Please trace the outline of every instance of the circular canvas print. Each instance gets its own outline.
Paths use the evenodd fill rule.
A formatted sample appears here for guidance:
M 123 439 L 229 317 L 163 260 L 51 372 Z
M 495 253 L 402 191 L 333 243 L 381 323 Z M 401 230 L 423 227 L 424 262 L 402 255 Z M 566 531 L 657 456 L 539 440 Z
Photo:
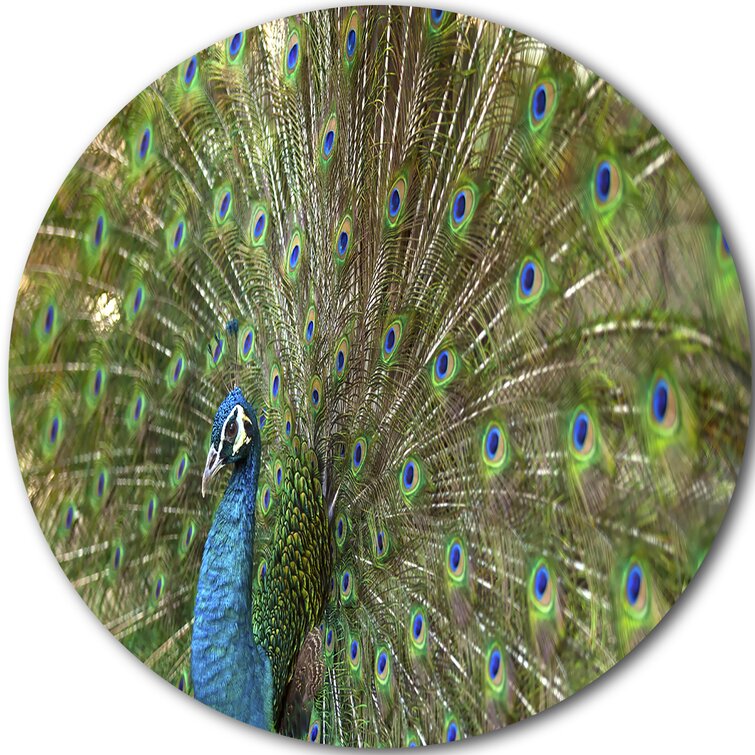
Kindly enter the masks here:
M 347 746 L 412 746 L 457 740 L 509 725 L 564 700 L 611 668 L 654 628 L 695 575 L 726 513 L 744 451 L 750 406 L 751 360 L 746 314 L 730 248 L 701 190 L 665 137 L 609 84 L 568 56 L 510 28 L 450 12 L 406 7 L 359 7 L 310 12 L 237 33 L 188 58 L 144 90 L 103 129 L 66 177 L 44 218 L 20 283 L 10 348 L 11 413 L 19 461 L 34 511 L 62 569 L 103 625 L 140 660 L 189 695 L 237 719 L 293 737 Z

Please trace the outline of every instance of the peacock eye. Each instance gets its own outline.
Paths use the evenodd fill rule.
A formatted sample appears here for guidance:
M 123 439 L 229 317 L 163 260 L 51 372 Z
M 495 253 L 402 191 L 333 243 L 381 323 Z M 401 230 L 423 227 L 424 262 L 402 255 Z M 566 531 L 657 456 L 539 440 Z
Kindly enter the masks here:
M 235 437 L 238 429 L 238 425 L 236 419 L 232 419 L 226 426 L 226 437 L 230 439 Z

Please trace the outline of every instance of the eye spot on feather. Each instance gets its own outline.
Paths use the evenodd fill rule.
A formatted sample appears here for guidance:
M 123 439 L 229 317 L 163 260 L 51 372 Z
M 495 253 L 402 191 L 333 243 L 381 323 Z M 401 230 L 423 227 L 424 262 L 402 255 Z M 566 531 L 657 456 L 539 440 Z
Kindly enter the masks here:
M 315 336 L 317 323 L 316 310 L 314 305 L 309 308 L 307 316 L 304 334 L 304 339 L 306 344 L 311 344 Z
M 124 554 L 124 550 L 122 545 L 119 542 L 114 548 L 112 556 L 111 563 L 113 570 L 118 571 L 121 567 L 123 559 Z
M 271 403 L 277 403 L 280 394 L 281 386 L 280 370 L 277 364 L 271 368 L 270 375 L 270 397 Z
M 423 611 L 418 606 L 412 610 L 410 618 L 410 629 L 409 633 L 411 642 L 411 646 L 415 652 L 423 652 L 427 646 L 427 625 Z
M 356 11 L 352 11 L 345 28 L 344 43 L 344 55 L 347 66 L 350 66 L 354 61 L 359 39 L 358 35 L 359 29 L 359 16 Z
M 328 653 L 332 653 L 334 646 L 334 633 L 332 628 L 328 628 L 325 634 L 325 648 Z
M 352 452 L 352 471 L 357 474 L 362 468 L 366 454 L 366 442 L 364 438 L 358 438 L 354 444 Z
M 173 389 L 180 383 L 185 371 L 185 361 L 183 356 L 180 352 L 173 355 L 166 372 L 166 378 L 169 389 Z
M 344 375 L 346 371 L 349 348 L 349 343 L 347 338 L 343 337 L 339 342 L 336 348 L 334 363 L 335 373 L 336 379 L 340 380 Z
M 377 558 L 381 558 L 386 555 L 388 548 L 388 539 L 386 533 L 382 530 L 378 530 L 375 537 L 375 552 Z
M 621 196 L 622 184 L 620 172 L 616 164 L 611 160 L 606 159 L 599 162 L 595 168 L 593 180 L 593 197 L 597 207 L 601 211 L 606 210 L 614 206 Z
M 217 194 L 215 215 L 217 224 L 222 225 L 230 217 L 232 204 L 232 194 L 230 189 L 221 189 Z
M 187 90 L 191 87 L 195 80 L 198 68 L 198 59 L 196 55 L 193 55 L 187 62 L 184 69 L 183 79 L 183 85 Z
M 260 430 L 264 428 L 266 423 L 266 415 L 264 411 L 261 411 L 260 414 L 258 422 Z
M 172 245 L 174 251 L 178 251 L 181 247 L 184 240 L 185 232 L 185 223 L 182 219 L 177 223 L 173 238 Z
M 270 508 L 271 500 L 271 492 L 269 486 L 265 485 L 262 492 L 261 499 L 261 507 L 263 515 L 267 514 Z
M 351 602 L 354 595 L 354 580 L 351 572 L 347 569 L 342 573 L 340 583 L 340 592 L 342 601 L 346 603 Z
M 349 663 L 353 671 L 359 670 L 361 663 L 361 650 L 359 642 L 356 638 L 352 638 L 349 645 Z
M 184 557 L 191 547 L 195 538 L 196 532 L 196 525 L 193 520 L 189 520 L 184 526 L 181 534 L 179 538 L 178 549 L 180 556 Z
M 172 474 L 172 483 L 174 487 L 180 485 L 184 480 L 189 464 L 189 458 L 186 451 L 182 449 L 179 453 L 173 463 Z
M 445 737 L 447 742 L 454 742 L 460 740 L 460 732 L 459 727 L 456 721 L 452 718 L 446 722 Z
M 587 461 L 592 458 L 597 448 L 596 439 L 596 430 L 590 413 L 585 409 L 580 407 L 574 413 L 571 422 L 569 434 L 570 449 L 573 456 L 579 461 Z
M 466 551 L 463 543 L 458 537 L 454 537 L 448 543 L 446 549 L 446 567 L 447 573 L 453 585 L 458 585 L 464 582 L 466 576 L 467 560 Z
M 335 258 L 338 263 L 342 263 L 346 258 L 350 244 L 352 229 L 352 219 L 350 215 L 346 215 L 342 220 L 339 226 L 336 234 L 335 249 Z
M 344 543 L 346 538 L 347 526 L 346 521 L 343 515 L 339 515 L 336 522 L 336 543 L 340 548 Z
M 557 96 L 555 84 L 552 80 L 544 80 L 535 84 L 532 90 L 530 98 L 530 124 L 532 129 L 536 131 L 543 127 L 553 114 L 555 108 Z
M 315 743 L 320 741 L 320 726 L 319 721 L 314 721 L 311 725 L 308 736 L 310 742 Z
M 410 500 L 414 497 L 420 488 L 423 481 L 423 473 L 422 468 L 418 460 L 414 457 L 410 457 L 405 461 L 400 474 L 400 480 L 402 493 Z
M 156 601 L 160 600 L 163 595 L 165 586 L 165 579 L 163 575 L 158 575 L 154 582 L 152 592 L 154 600 Z
M 430 28 L 433 31 L 439 31 L 443 25 L 446 14 L 443 10 L 437 9 L 430 9 L 427 11 Z
M 285 66 L 286 72 L 289 76 L 293 76 L 298 69 L 300 57 L 300 44 L 298 31 L 294 30 L 289 37 L 285 54 Z
M 279 488 L 282 483 L 282 465 L 280 461 L 275 461 L 274 472 L 276 484 Z
M 245 40 L 245 36 L 243 32 L 238 32 L 230 38 L 228 45 L 228 56 L 230 61 L 233 62 L 237 59 L 244 45 Z
M 313 411 L 316 412 L 320 409 L 322 398 L 322 382 L 319 376 L 314 376 L 310 383 L 310 398 Z
M 64 528 L 69 531 L 72 529 L 77 513 L 75 505 L 69 502 L 64 508 Z
M 394 183 L 389 192 L 387 206 L 387 216 L 389 225 L 395 226 L 399 219 L 402 213 L 404 200 L 407 188 L 407 183 L 405 177 L 399 177 Z
M 321 158 L 326 163 L 331 159 L 336 142 L 338 130 L 337 129 L 337 121 L 336 116 L 332 114 L 325 126 L 322 139 L 321 152 Z
M 140 139 L 138 151 L 138 156 L 140 161 L 144 161 L 150 153 L 151 141 L 151 129 L 147 126 L 143 131 Z
M 242 361 L 247 362 L 251 359 L 254 342 L 254 330 L 250 327 L 246 327 L 242 332 L 241 338 L 239 340 L 240 350 L 241 354 L 240 354 Z
M 453 197 L 449 210 L 450 226 L 453 231 L 458 232 L 469 222 L 474 212 L 476 205 L 476 194 L 474 189 L 470 186 L 463 186 L 456 191 Z
M 52 446 L 57 443 L 60 425 L 60 419 L 56 414 L 52 419 L 49 430 L 49 441 Z
M 633 619 L 643 619 L 649 611 L 650 604 L 649 597 L 649 589 L 644 568 L 638 560 L 632 558 L 626 565 L 622 582 L 622 598 L 625 610 Z
M 389 363 L 393 358 L 398 349 L 402 335 L 403 327 L 401 320 L 397 319 L 388 325 L 384 333 L 383 338 L 382 358 L 384 362 Z
M 44 325 L 44 331 L 46 335 L 49 335 L 52 331 L 55 321 L 55 309 L 54 305 L 49 305 L 46 312 L 45 316 Z
M 483 434 L 482 445 L 482 458 L 487 467 L 493 470 L 500 470 L 506 465 L 509 455 L 508 440 L 503 426 L 498 421 L 492 421 L 487 426 Z
M 257 576 L 258 583 L 261 585 L 264 583 L 266 576 L 268 568 L 267 561 L 264 559 L 262 559 L 259 564 Z
M 391 660 L 386 648 L 381 647 L 377 649 L 375 657 L 374 670 L 377 683 L 380 688 L 386 688 L 390 681 L 391 669 Z
M 93 237 L 92 241 L 95 248 L 97 248 L 101 246 L 104 237 L 105 227 L 105 218 L 101 213 L 96 219 L 94 228 Z
M 517 285 L 517 300 L 522 304 L 532 304 L 539 300 L 544 290 L 544 276 L 542 268 L 539 262 L 535 259 L 531 257 L 526 257 L 521 264 L 519 271 Z
M 295 277 L 297 273 L 303 250 L 300 231 L 294 231 L 288 246 L 287 259 L 287 271 L 290 277 Z
M 176 685 L 179 690 L 183 692 L 188 692 L 188 685 L 189 687 L 188 679 L 188 672 L 185 670 L 181 670 L 180 674 Z
M 661 435 L 669 436 L 675 432 L 679 425 L 679 415 L 677 393 L 675 388 L 669 379 L 662 373 L 657 373 L 653 380 L 649 398 L 649 413 L 652 427 Z
M 530 577 L 529 591 L 531 604 L 539 611 L 547 613 L 551 611 L 554 606 L 555 600 L 555 592 L 549 566 L 544 559 L 540 559 L 532 570 Z
M 495 643 L 488 648 L 487 657 L 487 683 L 491 690 L 496 693 L 500 693 L 504 690 L 506 683 L 506 672 L 503 658 L 503 654 L 499 645 Z

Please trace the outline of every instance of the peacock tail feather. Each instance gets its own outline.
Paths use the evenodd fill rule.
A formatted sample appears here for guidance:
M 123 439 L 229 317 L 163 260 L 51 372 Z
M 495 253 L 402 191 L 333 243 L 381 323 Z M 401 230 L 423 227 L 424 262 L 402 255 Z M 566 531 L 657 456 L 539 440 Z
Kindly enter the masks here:
M 144 663 L 185 692 L 194 694 L 191 647 L 198 574 L 220 494 L 201 498 L 202 472 L 218 407 L 236 385 L 256 414 L 261 454 L 252 510 L 250 639 L 267 654 L 272 682 L 271 727 L 306 739 L 350 746 L 410 746 L 456 740 L 508 725 L 550 707 L 584 687 L 624 657 L 663 617 L 698 570 L 726 513 L 744 452 L 750 404 L 751 358 L 746 313 L 730 248 L 700 188 L 664 136 L 609 84 L 567 56 L 507 27 L 438 10 L 378 6 L 315 11 L 240 32 L 189 58 L 145 89 L 102 130 L 68 175 L 43 220 L 20 284 L 10 348 L 11 412 L 18 457 L 34 511 L 66 575 L 103 624 Z

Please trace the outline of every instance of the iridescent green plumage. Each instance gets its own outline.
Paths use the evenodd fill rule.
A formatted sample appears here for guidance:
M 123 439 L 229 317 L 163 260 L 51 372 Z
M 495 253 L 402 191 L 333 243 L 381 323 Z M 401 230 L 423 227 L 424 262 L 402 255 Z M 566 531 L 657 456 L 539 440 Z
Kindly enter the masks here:
M 151 668 L 191 693 L 193 609 L 202 553 L 221 493 L 203 502 L 199 494 L 213 418 L 230 386 L 237 384 L 259 418 L 261 459 L 254 509 L 251 636 L 271 660 L 275 723 L 284 733 L 337 744 L 369 746 L 423 744 L 466 737 L 520 720 L 564 699 L 613 666 L 653 628 L 693 578 L 726 512 L 744 450 L 750 402 L 750 338 L 738 278 L 725 237 L 698 186 L 662 134 L 607 83 L 571 59 L 516 31 L 463 16 L 423 9 L 359 8 L 312 12 L 245 31 L 208 48 L 153 83 L 108 124 L 71 171 L 45 217 L 20 286 L 11 345 L 12 415 L 19 457 L 36 514 L 67 575 L 109 630 Z M 239 320 L 237 338 L 224 332 L 229 320 Z

